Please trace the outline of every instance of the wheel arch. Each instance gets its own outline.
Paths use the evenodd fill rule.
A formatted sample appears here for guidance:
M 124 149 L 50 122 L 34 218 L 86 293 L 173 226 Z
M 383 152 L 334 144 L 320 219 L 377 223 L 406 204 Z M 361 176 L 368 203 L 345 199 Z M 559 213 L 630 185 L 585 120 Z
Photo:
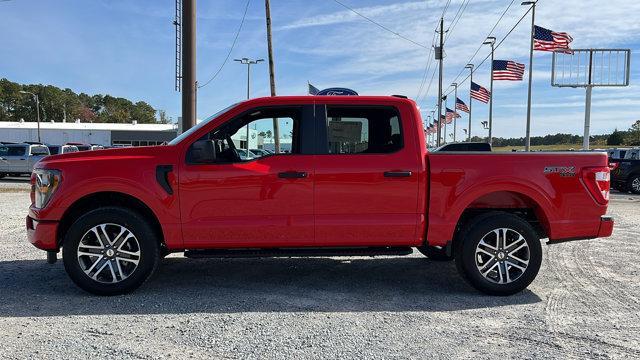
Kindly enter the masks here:
M 57 245 L 61 246 L 65 235 L 73 223 L 78 217 L 87 212 L 96 209 L 107 206 L 117 206 L 127 208 L 135 211 L 141 214 L 150 224 L 152 228 L 156 233 L 162 247 L 166 248 L 165 238 L 158 217 L 151 208 L 138 198 L 129 194 L 115 191 L 103 191 L 94 193 L 88 194 L 74 201 L 65 211 L 59 223 L 57 231 Z
M 475 219 L 479 216 L 492 213 L 506 213 L 518 216 L 532 226 L 540 238 L 548 238 L 551 231 L 549 217 L 544 208 L 541 204 L 530 196 L 522 192 L 506 190 L 485 193 L 468 203 L 460 215 L 456 224 L 452 240 L 452 250 L 455 251 L 461 243 L 463 230 Z

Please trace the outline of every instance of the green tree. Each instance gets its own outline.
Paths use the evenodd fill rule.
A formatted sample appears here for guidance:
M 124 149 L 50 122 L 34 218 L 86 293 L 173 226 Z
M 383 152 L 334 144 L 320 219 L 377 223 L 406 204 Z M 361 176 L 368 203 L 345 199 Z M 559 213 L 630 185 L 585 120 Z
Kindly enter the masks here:
M 624 142 L 624 138 L 621 132 L 620 132 L 616 129 L 607 139 L 607 145 L 620 145 Z
M 627 141 L 629 145 L 633 145 L 635 146 L 640 145 L 640 120 L 637 120 L 631 127 L 628 132 L 628 137 Z

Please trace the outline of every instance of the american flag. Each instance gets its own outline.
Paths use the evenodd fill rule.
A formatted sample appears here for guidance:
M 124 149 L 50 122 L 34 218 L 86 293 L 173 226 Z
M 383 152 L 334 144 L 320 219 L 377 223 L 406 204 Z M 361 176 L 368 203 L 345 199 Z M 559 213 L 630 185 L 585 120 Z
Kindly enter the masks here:
M 481 86 L 474 82 L 471 83 L 471 88 L 470 93 L 472 98 L 482 102 L 484 103 L 488 103 L 491 96 L 491 93 L 485 88 Z
M 469 109 L 467 106 L 461 99 L 457 98 L 456 99 L 456 103 L 455 107 L 457 111 L 458 110 L 468 113 L 469 113 Z
M 523 64 L 508 60 L 494 60 L 492 69 L 493 73 L 493 80 L 499 80 L 522 81 L 525 67 L 525 65 Z
M 564 52 L 571 52 L 569 48 L 569 43 L 573 41 L 573 38 L 568 34 L 564 32 L 555 32 L 551 30 L 543 28 L 539 26 L 534 26 L 534 34 L 533 38 L 534 42 L 534 50 L 546 51 L 565 50 Z
M 456 112 L 455 111 L 448 108 L 446 108 L 446 123 L 449 124 L 455 118 L 460 118 L 460 115 Z

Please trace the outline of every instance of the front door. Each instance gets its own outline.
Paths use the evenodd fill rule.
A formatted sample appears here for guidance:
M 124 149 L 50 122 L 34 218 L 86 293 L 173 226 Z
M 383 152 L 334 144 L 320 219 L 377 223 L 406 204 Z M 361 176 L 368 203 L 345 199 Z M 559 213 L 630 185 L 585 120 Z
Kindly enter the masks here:
M 320 244 L 334 246 L 364 246 L 415 245 L 417 225 L 421 217 L 421 208 L 418 203 L 418 179 L 420 168 L 419 152 L 415 143 L 414 129 L 407 113 L 403 119 L 396 108 L 381 106 L 346 106 L 326 105 L 326 118 L 318 129 L 320 141 L 324 142 L 324 155 L 317 155 L 315 183 L 316 241 Z
M 185 163 L 180 172 L 180 202 L 185 248 L 258 248 L 308 246 L 314 243 L 313 194 L 314 168 L 313 157 L 307 148 L 309 139 L 313 140 L 313 112 L 310 106 L 294 106 L 292 107 L 260 108 L 249 111 L 222 125 L 205 136 L 216 144 L 217 152 L 216 160 L 212 163 L 203 164 Z M 276 152 L 274 121 L 278 123 L 280 149 Z

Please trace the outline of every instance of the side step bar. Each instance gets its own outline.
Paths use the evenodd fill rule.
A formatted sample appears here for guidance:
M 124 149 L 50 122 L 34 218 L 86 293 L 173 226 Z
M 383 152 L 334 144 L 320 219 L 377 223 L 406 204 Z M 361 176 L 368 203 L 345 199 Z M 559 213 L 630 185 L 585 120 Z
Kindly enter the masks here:
M 359 247 L 355 248 L 282 248 L 260 249 L 216 249 L 184 250 L 184 256 L 190 258 L 249 258 L 272 257 L 323 257 L 346 256 L 378 256 L 401 255 L 410 255 L 413 251 L 411 247 Z

